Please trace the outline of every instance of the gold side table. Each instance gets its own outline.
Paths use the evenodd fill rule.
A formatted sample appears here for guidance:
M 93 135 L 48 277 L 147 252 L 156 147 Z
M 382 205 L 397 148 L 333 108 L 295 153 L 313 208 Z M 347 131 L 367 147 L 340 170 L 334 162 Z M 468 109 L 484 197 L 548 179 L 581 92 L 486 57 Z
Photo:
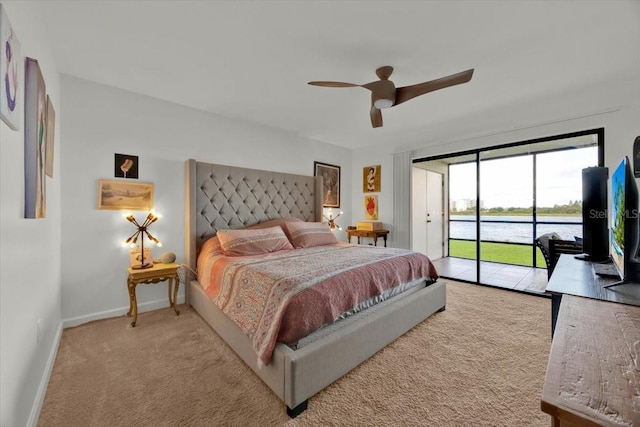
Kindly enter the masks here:
M 149 268 L 143 269 L 138 269 L 128 268 L 128 277 L 127 284 L 130 302 L 130 307 L 127 316 L 134 316 L 130 326 L 135 327 L 137 320 L 138 308 L 137 310 L 136 287 L 139 284 L 153 284 L 165 281 L 168 281 L 168 297 L 170 305 L 178 316 L 179 312 L 176 306 L 177 302 L 177 296 L 179 285 L 178 269 L 180 268 L 180 264 L 176 263 L 158 263 Z

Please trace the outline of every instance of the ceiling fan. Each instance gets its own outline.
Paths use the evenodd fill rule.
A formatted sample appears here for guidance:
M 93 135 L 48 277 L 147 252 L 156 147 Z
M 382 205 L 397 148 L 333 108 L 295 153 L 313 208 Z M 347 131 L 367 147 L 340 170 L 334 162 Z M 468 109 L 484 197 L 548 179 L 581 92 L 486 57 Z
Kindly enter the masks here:
M 470 69 L 462 72 L 437 79 L 409 86 L 401 87 L 396 88 L 394 84 L 389 78 L 393 71 L 393 67 L 389 66 L 382 66 L 375 71 L 380 80 L 361 85 L 349 83 L 328 81 L 312 81 L 308 83 L 309 85 L 329 87 L 362 87 L 368 89 L 372 92 L 372 104 L 370 112 L 371 121 L 373 128 L 382 127 L 382 115 L 380 110 L 400 104 L 418 96 L 437 90 L 464 83 L 469 82 L 473 76 L 474 69 Z

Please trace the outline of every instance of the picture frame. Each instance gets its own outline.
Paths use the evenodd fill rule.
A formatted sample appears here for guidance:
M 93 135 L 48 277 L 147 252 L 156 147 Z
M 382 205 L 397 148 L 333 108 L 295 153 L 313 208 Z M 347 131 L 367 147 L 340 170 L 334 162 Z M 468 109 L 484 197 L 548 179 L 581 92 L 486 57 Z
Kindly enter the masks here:
M 46 129 L 45 136 L 46 134 L 45 157 L 46 160 L 45 165 L 45 174 L 51 178 L 53 178 L 54 151 L 55 127 L 55 111 L 49 95 L 46 96 Z
M 363 168 L 363 193 L 377 192 L 381 192 L 381 165 L 377 165 L 373 166 L 367 166 Z
M 20 124 L 20 115 L 23 110 L 18 94 L 23 90 L 22 85 L 22 76 L 20 73 L 20 64 L 22 60 L 20 49 L 20 44 L 8 18 L 5 11 L 4 6 L 0 3 L 0 115 L 0 119 L 7 124 L 10 129 L 15 130 L 19 130 Z
M 139 163 L 138 156 L 124 154 L 114 153 L 114 177 L 119 178 L 138 179 L 138 171 Z
M 367 195 L 364 200 L 365 214 L 365 220 L 378 220 L 378 195 Z
M 98 185 L 98 210 L 142 210 L 147 211 L 151 210 L 153 206 L 154 186 L 152 183 L 146 183 L 117 180 L 99 180 Z
M 27 57 L 25 61 L 24 128 L 24 179 L 25 203 L 24 218 L 46 218 L 46 181 L 45 177 L 46 169 L 46 86 L 38 61 L 32 58 Z
M 316 161 L 314 161 L 314 176 L 321 176 L 323 179 L 322 187 L 323 193 L 322 197 L 323 203 L 323 207 L 338 208 L 340 207 L 340 174 L 341 170 L 340 166 L 333 165 Z

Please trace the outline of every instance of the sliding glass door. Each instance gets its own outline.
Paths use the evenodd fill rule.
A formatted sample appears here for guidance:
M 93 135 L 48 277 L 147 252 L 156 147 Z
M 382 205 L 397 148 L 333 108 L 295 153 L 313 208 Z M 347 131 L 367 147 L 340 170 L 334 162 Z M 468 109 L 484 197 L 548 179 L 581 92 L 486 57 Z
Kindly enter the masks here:
M 416 167 L 445 169 L 445 205 L 449 208 L 444 214 L 446 225 L 445 260 L 439 263 L 445 272 L 444 277 L 529 291 L 533 288 L 543 291 L 546 284 L 546 271 L 537 274 L 536 270 L 547 268 L 544 259 L 534 243 L 535 239 L 545 233 L 554 232 L 568 240 L 582 238 L 582 168 L 604 164 L 604 129 L 587 131 L 499 146 L 475 151 L 414 161 Z

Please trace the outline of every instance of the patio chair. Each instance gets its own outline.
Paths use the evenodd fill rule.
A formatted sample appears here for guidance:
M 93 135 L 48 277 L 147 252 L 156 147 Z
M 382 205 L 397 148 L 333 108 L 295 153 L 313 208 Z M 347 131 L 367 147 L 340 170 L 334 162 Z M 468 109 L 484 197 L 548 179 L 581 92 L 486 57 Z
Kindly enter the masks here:
M 556 233 L 547 233 L 534 240 L 537 247 L 539 247 L 543 255 L 547 266 L 548 278 L 550 278 L 561 254 L 579 254 L 583 253 L 583 247 L 581 242 L 566 240 L 562 240 L 560 236 Z

